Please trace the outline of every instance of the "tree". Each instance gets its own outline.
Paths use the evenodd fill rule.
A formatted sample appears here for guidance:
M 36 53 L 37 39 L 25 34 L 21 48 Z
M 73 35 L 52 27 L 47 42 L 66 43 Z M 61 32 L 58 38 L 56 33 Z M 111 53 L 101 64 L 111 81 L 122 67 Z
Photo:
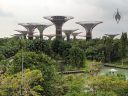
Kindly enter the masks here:
M 27 48 L 29 51 L 38 52 L 44 52 L 46 54 L 50 55 L 51 54 L 51 50 L 50 46 L 47 41 L 42 40 L 38 39 L 35 40 L 28 45 Z
M 114 94 L 114 96 L 127 96 L 128 92 L 127 89 L 128 91 L 128 81 L 126 80 L 118 78 L 120 77 L 114 76 L 96 76 L 94 77 L 89 77 L 88 79 L 88 83 L 89 81 L 88 86 L 89 86 L 91 90 L 94 90 L 90 93 L 94 94 L 91 96 L 97 96 L 97 95 L 98 94 L 102 94 L 101 93 L 103 94 L 111 92 L 111 94 Z M 107 96 L 111 96 L 109 95 L 104 95 Z M 99 96 L 101 95 L 99 95 L 98 96 Z
M 70 49 L 71 47 L 70 43 L 62 41 L 63 40 L 54 40 L 52 43 L 51 47 L 52 47 L 53 52 L 56 52 L 54 53 L 61 55 L 59 56 L 63 56 L 63 52 L 66 50 Z
M 105 46 L 105 52 L 104 50 L 105 57 L 105 61 L 111 63 L 111 54 L 112 50 L 113 46 L 112 48 L 113 39 L 108 37 L 107 36 L 104 42 Z
M 2 54 L 0 54 L 0 61 L 5 59 L 5 56 Z
M 6 61 L 8 62 L 4 61 L 6 63 L 0 63 L 1 65 L 6 64 L 3 69 L 6 68 L 5 71 L 6 69 L 6 73 L 11 74 L 15 74 L 19 72 L 20 72 L 22 67 L 21 66 L 22 59 L 21 59 L 23 55 L 23 57 L 24 71 L 25 69 L 36 70 L 36 69 L 40 70 L 44 79 L 44 81 L 42 85 L 40 85 L 44 87 L 44 90 L 42 94 L 48 96 L 52 96 L 56 93 L 53 92 L 57 89 L 55 89 L 56 85 L 57 71 L 56 73 L 57 69 L 56 71 L 57 67 L 56 69 L 57 64 L 55 60 L 52 59 L 46 55 L 42 53 L 40 54 L 38 54 L 34 52 L 25 52 L 21 53 L 22 52 L 18 53 L 12 58 L 13 59 Z
M 87 59 L 92 60 L 94 60 L 96 55 L 96 49 L 93 47 L 88 47 L 86 50 L 86 55 Z
M 24 70 L 24 75 L 23 73 L 24 77 L 22 89 L 21 87 L 21 81 L 22 83 L 21 79 L 22 81 L 21 76 L 21 72 L 11 75 L 7 75 L 5 74 L 0 77 L 0 96 L 20 96 L 21 94 L 21 89 L 23 92 L 23 94 L 21 95 L 28 96 L 40 96 L 44 95 L 42 94 L 44 90 L 43 87 L 44 86 L 41 86 L 44 81 L 43 77 L 40 70 L 32 70 L 26 69 L 28 70 Z
M 116 39 L 113 41 L 112 47 L 113 46 L 111 54 L 111 57 L 112 61 L 116 61 L 120 59 L 121 59 L 120 48 L 120 40 Z
M 72 65 L 74 67 L 78 67 L 79 68 L 84 66 L 85 59 L 85 55 L 83 51 L 84 50 L 82 50 L 78 47 L 73 47 L 69 49 L 69 54 L 67 54 L 67 56 L 65 58 L 68 64 Z
M 105 62 L 105 55 L 104 54 L 105 48 L 104 44 L 97 44 L 96 46 L 95 44 L 95 50 L 96 51 L 95 54 L 96 52 L 95 57 L 94 59 L 101 62 Z
M 123 60 L 125 56 L 126 58 L 127 52 L 127 33 L 122 33 L 121 40 L 121 51 L 122 63 L 123 65 Z

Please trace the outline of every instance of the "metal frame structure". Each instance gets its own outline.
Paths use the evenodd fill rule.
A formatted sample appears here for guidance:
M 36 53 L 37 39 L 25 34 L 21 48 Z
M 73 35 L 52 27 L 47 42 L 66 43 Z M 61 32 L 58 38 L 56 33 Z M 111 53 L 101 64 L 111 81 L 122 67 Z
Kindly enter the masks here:
M 37 27 L 37 25 L 33 23 L 21 23 L 17 24 L 20 25 L 27 29 L 28 33 L 28 38 L 31 40 L 33 40 L 33 37 L 34 31 Z
M 46 36 L 50 39 L 47 39 L 51 41 L 51 39 L 56 35 L 52 34 L 48 34 L 50 35 L 43 35 Z
M 88 40 L 92 39 L 92 31 L 95 26 L 101 23 L 104 23 L 100 21 L 84 21 L 80 22 L 75 22 L 85 28 L 86 32 L 86 40 Z
M 104 34 L 107 36 L 111 38 L 112 39 L 113 39 L 120 34 Z
M 78 30 L 79 29 L 74 29 L 70 30 L 62 30 L 65 34 L 67 38 L 67 41 L 70 41 L 70 35 L 74 32 Z
M 25 40 L 28 33 L 28 31 L 18 30 L 13 30 L 18 32 L 22 34 L 23 34 L 24 38 Z
M 43 18 L 49 20 L 55 25 L 56 29 L 56 39 L 62 39 L 62 27 L 64 23 L 71 19 L 73 19 L 73 17 L 69 16 L 48 16 Z
M 75 39 L 76 41 L 76 36 L 77 36 L 81 33 L 83 32 L 78 32 L 76 33 L 72 33 L 74 41 Z
M 37 25 L 37 29 L 39 30 L 40 34 L 40 39 L 43 39 L 43 31 L 47 28 L 53 25 L 54 24 L 40 24 L 36 23 L 38 24 L 34 24 Z

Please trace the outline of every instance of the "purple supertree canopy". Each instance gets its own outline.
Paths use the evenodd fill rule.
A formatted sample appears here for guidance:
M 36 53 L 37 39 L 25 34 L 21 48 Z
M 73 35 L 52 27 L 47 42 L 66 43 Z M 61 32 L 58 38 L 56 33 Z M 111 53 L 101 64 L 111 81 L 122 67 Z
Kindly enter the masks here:
M 82 33 L 83 32 L 79 32 L 75 33 L 72 33 L 73 36 L 76 36 Z
M 43 17 L 48 20 L 49 20 L 55 25 L 56 29 L 56 39 L 62 39 L 62 27 L 65 22 L 71 19 L 73 19 L 73 17 L 69 16 L 46 16 L 48 17 Z
M 79 29 L 73 29 L 69 30 L 63 30 L 63 31 L 67 37 L 67 41 L 70 41 L 70 35 L 74 32 L 78 30 Z
M 70 35 L 74 32 L 80 29 L 70 29 L 68 30 L 62 30 L 65 34 L 66 35 Z
M 84 21 L 80 22 L 75 22 L 85 28 L 86 32 L 86 39 L 88 40 L 92 39 L 92 31 L 95 26 L 101 23 L 104 23 L 100 21 Z
M 74 18 L 71 16 L 46 16 L 48 17 L 44 17 L 44 18 L 49 20 L 53 22 L 53 23 L 57 23 L 62 22 L 60 23 L 65 22 L 69 20 Z
M 29 39 L 33 39 L 34 30 L 38 27 L 37 26 L 35 23 L 20 23 L 17 25 L 20 25 L 27 29 L 28 33 L 28 35 Z
M 43 36 L 47 36 L 49 39 L 50 40 L 55 36 L 57 35 L 54 34 L 48 34 Z
M 104 34 L 107 36 L 113 39 L 115 37 L 119 35 L 120 34 Z

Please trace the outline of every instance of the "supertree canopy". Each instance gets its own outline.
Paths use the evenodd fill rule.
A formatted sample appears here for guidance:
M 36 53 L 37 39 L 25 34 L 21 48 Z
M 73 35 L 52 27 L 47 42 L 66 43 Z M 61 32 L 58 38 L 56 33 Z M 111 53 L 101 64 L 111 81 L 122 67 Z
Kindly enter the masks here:
M 56 39 L 62 39 L 62 27 L 65 22 L 71 19 L 73 19 L 73 17 L 69 16 L 48 16 L 43 18 L 50 20 L 55 26 L 56 28 Z

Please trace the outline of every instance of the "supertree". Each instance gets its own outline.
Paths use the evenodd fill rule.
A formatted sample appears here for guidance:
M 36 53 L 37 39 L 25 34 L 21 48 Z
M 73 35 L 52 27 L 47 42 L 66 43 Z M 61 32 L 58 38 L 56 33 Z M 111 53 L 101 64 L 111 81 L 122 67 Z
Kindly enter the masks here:
M 56 35 L 52 34 L 48 34 L 50 35 L 43 35 L 46 36 L 50 39 L 47 39 L 51 41 L 51 39 Z
M 70 35 L 74 32 L 78 30 L 79 29 L 73 29 L 71 30 L 63 30 L 63 31 L 65 34 L 67 38 L 67 41 L 70 41 Z
M 56 39 L 62 39 L 62 27 L 65 22 L 71 19 L 73 19 L 73 17 L 69 16 L 48 16 L 43 18 L 50 20 L 55 26 L 56 28 Z
M 33 37 L 34 31 L 37 27 L 37 25 L 33 23 L 21 23 L 17 24 L 20 25 L 27 29 L 28 33 L 28 38 L 31 40 L 33 40 Z
M 76 33 L 72 33 L 74 41 L 75 39 L 76 41 L 76 36 L 77 36 L 81 33 L 83 32 L 78 32 Z
M 36 23 L 38 24 L 34 24 L 37 25 L 37 29 L 39 30 L 40 34 L 40 39 L 43 39 L 43 31 L 47 28 L 53 25 L 54 24 L 42 24 Z
M 18 30 L 14 30 L 16 31 L 22 34 L 23 34 L 24 38 L 25 40 L 28 33 L 28 31 Z
M 75 22 L 78 24 L 84 27 L 86 31 L 86 40 L 88 40 L 92 39 L 92 31 L 95 26 L 101 23 L 104 23 L 100 21 L 83 21 L 81 22 Z
M 111 38 L 112 39 L 113 39 L 120 34 L 104 34 L 107 36 Z

